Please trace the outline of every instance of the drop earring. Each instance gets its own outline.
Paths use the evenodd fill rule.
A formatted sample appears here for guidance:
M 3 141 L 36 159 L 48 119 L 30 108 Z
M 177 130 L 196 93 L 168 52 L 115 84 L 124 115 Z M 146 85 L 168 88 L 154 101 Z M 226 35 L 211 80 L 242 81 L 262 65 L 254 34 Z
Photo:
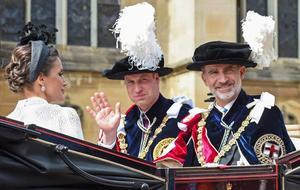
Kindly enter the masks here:
M 44 92 L 45 92 L 46 88 L 43 84 L 41 87 L 41 91 Z

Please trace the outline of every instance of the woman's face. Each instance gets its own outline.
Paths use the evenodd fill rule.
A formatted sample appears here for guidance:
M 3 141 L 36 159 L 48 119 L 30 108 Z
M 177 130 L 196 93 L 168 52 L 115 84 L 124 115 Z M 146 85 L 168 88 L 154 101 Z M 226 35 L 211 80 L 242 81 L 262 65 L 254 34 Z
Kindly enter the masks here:
M 64 91 L 67 84 L 64 78 L 63 73 L 63 69 L 61 60 L 58 56 L 57 59 L 51 64 L 53 64 L 47 76 L 44 75 L 43 79 L 45 88 L 44 94 L 47 101 L 50 102 L 63 102 L 65 97 L 64 95 Z

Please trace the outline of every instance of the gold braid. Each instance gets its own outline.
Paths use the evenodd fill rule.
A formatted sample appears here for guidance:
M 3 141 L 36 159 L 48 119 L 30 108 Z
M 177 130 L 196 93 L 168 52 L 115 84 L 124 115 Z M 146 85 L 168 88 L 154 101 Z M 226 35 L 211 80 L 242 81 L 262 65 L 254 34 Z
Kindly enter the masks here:
M 228 152 L 237 141 L 239 138 L 241 134 L 249 124 L 251 119 L 249 116 L 250 112 L 246 118 L 242 123 L 237 132 L 233 134 L 233 138 L 225 145 L 223 146 L 218 154 L 214 159 L 214 163 L 219 163 L 220 159 Z M 202 130 L 206 123 L 205 121 L 208 116 L 210 112 L 206 112 L 201 114 L 202 118 L 198 123 L 197 134 L 198 132 L 197 139 L 197 157 L 199 162 L 202 166 L 206 164 L 205 159 L 203 154 L 202 135 Z
M 147 144 L 143 150 L 139 153 L 138 157 L 142 159 L 144 159 L 149 150 L 150 147 L 156 138 L 162 131 L 163 128 L 165 127 L 168 120 L 168 115 L 166 115 L 163 119 L 163 120 L 159 127 L 157 128 L 156 129 L 153 135 L 149 140 Z M 117 138 L 118 138 L 119 145 L 120 149 L 120 152 L 127 154 L 128 153 L 127 150 L 128 144 L 126 142 L 126 135 L 122 133 L 120 133 Z M 124 125 L 125 127 L 125 122 L 123 119 Z

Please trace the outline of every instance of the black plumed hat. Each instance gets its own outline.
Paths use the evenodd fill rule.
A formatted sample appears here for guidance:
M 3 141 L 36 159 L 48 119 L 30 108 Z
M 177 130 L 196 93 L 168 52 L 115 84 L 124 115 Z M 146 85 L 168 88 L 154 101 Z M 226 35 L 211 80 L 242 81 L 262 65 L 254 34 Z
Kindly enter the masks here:
M 114 80 L 123 80 L 125 75 L 135 74 L 142 73 L 158 73 L 160 77 L 161 76 L 164 76 L 170 74 L 173 70 L 172 68 L 164 67 L 164 60 L 162 57 L 158 65 L 158 68 L 154 69 L 156 70 L 144 69 L 140 69 L 134 64 L 130 64 L 131 61 L 129 57 L 128 56 L 116 62 L 112 68 L 113 69 L 105 70 L 104 73 L 103 73 L 106 78 Z
M 244 44 L 231 42 L 217 41 L 212 41 L 199 46 L 195 51 L 192 60 L 193 58 L 193 63 L 192 63 L 186 66 L 188 70 L 192 70 L 201 71 L 202 67 L 206 65 L 215 64 L 235 64 L 242 65 L 246 67 L 256 67 L 254 66 L 258 65 L 249 59 L 251 52 L 251 50 L 248 44 Z
M 104 71 L 104 76 L 110 79 L 120 80 L 124 79 L 125 75 L 141 73 L 158 73 L 160 77 L 166 75 L 172 72 L 171 68 L 164 67 L 164 63 L 163 54 L 162 50 L 157 41 L 158 41 L 155 34 L 155 23 L 154 19 L 155 11 L 154 7 L 148 3 L 145 2 L 134 5 L 125 7 L 120 12 L 119 17 L 113 27 L 112 31 L 115 36 L 117 40 L 117 45 L 120 44 L 121 46 L 121 52 L 128 56 L 118 61 L 114 65 L 112 69 Z

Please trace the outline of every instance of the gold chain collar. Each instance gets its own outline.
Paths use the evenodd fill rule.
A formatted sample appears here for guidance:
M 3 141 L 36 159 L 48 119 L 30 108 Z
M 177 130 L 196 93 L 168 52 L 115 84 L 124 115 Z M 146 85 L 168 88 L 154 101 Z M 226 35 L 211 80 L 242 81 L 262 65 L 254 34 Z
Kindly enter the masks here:
M 150 147 L 158 135 L 159 134 L 161 133 L 163 128 L 165 127 L 168 120 L 168 115 L 166 115 L 163 119 L 163 120 L 159 127 L 157 128 L 156 129 L 153 135 L 149 140 L 146 146 L 142 150 L 139 154 L 138 157 L 142 159 L 144 159 L 149 150 Z M 127 154 L 127 150 L 128 144 L 126 142 L 126 138 L 125 140 L 126 134 L 120 133 L 117 138 L 118 138 L 119 145 L 120 149 L 120 152 Z M 125 127 L 125 122 L 123 119 L 124 125 Z
M 233 145 L 235 145 L 241 134 L 249 124 L 251 119 L 249 116 L 250 112 L 246 118 L 242 123 L 237 132 L 233 134 L 233 138 L 225 145 L 222 148 L 218 154 L 214 159 L 214 163 L 219 163 L 220 159 L 221 158 L 231 149 Z M 208 110 L 210 111 L 201 114 L 202 118 L 198 123 L 197 134 L 197 153 L 196 153 L 198 160 L 201 165 L 202 166 L 206 164 L 205 159 L 203 154 L 202 135 L 202 130 L 204 126 L 205 128 L 206 123 L 205 121 L 209 114 L 211 109 Z

